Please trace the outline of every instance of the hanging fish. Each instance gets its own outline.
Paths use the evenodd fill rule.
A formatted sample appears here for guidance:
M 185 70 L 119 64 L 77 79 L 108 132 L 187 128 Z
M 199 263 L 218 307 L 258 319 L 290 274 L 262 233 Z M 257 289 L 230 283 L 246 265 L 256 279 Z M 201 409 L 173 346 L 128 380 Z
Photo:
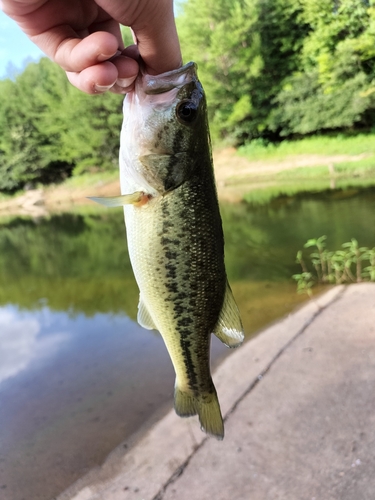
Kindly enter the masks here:
M 224 426 L 217 396 L 210 372 L 209 356 L 211 332 L 229 347 L 237 347 L 243 342 L 243 330 L 238 310 L 228 283 L 224 263 L 224 241 L 214 176 L 205 97 L 202 85 L 198 80 L 195 63 L 190 62 L 181 68 L 156 76 L 140 74 L 136 81 L 134 90 L 126 95 L 124 103 L 124 120 L 121 135 L 120 166 L 121 196 L 110 198 L 91 198 L 107 206 L 124 205 L 129 254 L 140 291 L 138 322 L 145 328 L 158 330 L 162 335 L 176 372 L 175 395 L 175 411 L 179 416 L 186 417 L 198 414 L 202 428 L 206 432 L 220 439 L 224 437 Z

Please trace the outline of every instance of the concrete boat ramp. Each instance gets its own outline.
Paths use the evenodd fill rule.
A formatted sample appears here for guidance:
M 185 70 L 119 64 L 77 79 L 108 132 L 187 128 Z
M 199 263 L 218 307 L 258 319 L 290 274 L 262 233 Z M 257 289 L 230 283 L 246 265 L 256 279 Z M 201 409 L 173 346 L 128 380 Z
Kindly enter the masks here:
M 95 469 L 59 496 L 57 500 L 330 500 L 375 500 L 375 284 L 363 283 L 344 287 L 336 287 L 270 327 L 229 356 L 213 374 L 225 420 L 226 435 L 222 443 L 201 433 L 197 418 L 180 419 L 171 411 L 151 429 L 129 450 L 120 447 L 112 453 L 101 467 Z

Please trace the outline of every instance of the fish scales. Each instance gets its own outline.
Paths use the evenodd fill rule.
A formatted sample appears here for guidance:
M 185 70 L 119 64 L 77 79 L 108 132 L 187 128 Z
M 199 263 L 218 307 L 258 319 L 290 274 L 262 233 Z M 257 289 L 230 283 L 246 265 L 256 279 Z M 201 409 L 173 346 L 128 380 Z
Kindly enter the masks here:
M 184 417 L 198 414 L 202 429 L 220 439 L 224 437 L 224 426 L 216 391 L 211 377 L 209 357 L 211 333 L 213 333 L 229 347 L 236 347 L 243 342 L 243 332 L 239 313 L 227 280 L 224 262 L 224 241 L 214 177 L 205 98 L 203 89 L 197 77 L 195 63 L 189 63 L 180 69 L 156 76 L 142 74 L 137 78 L 134 91 L 127 94 L 124 103 L 124 120 L 121 134 L 120 165 L 121 196 L 107 199 L 92 198 L 108 206 L 124 205 L 129 255 L 140 292 L 138 322 L 145 328 L 158 330 L 162 336 L 176 372 L 175 395 L 175 409 L 177 414 Z
M 134 213 L 127 217 L 127 226 L 128 238 L 132 242 L 129 249 L 137 282 L 141 291 L 142 301 L 149 306 L 155 326 L 162 334 L 176 371 L 178 387 L 185 387 L 197 394 L 204 391 L 213 389 L 209 368 L 209 356 L 210 334 L 214 330 L 223 302 L 226 284 L 223 237 L 220 218 L 218 210 L 212 210 L 212 204 L 216 198 L 213 181 L 208 179 L 210 172 L 207 165 L 202 165 L 197 174 L 173 191 L 173 196 L 167 195 L 150 204 L 147 209 L 129 207 Z M 147 242 L 152 242 L 151 249 Z

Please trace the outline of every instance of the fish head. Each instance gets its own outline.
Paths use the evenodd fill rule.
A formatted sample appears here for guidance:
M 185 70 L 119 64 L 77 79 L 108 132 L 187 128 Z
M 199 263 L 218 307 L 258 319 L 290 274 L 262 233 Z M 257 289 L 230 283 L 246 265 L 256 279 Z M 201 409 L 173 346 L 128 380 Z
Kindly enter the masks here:
M 141 190 L 154 196 L 163 195 L 179 186 L 193 175 L 200 157 L 206 153 L 210 156 L 210 147 L 205 96 L 202 86 L 198 79 L 195 63 L 191 62 L 181 68 L 157 76 L 142 74 L 137 78 L 134 90 L 127 94 L 124 103 L 124 118 L 121 136 L 120 159 L 120 176 L 123 193 Z

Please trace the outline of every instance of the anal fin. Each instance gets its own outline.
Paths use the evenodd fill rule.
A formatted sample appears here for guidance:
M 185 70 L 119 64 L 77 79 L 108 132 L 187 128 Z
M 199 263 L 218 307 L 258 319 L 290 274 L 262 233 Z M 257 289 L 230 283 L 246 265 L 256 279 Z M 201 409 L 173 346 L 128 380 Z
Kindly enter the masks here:
M 140 325 L 144 328 L 150 330 L 157 330 L 157 327 L 156 327 L 152 318 L 148 310 L 141 297 L 140 298 L 138 308 L 137 320 Z
M 244 337 L 243 328 L 238 308 L 233 296 L 229 283 L 227 283 L 225 295 L 221 312 L 220 313 L 218 321 L 213 332 L 217 338 L 223 342 L 227 346 L 231 348 L 239 347 L 243 341 Z

